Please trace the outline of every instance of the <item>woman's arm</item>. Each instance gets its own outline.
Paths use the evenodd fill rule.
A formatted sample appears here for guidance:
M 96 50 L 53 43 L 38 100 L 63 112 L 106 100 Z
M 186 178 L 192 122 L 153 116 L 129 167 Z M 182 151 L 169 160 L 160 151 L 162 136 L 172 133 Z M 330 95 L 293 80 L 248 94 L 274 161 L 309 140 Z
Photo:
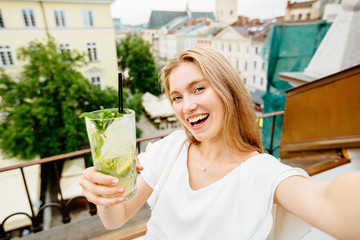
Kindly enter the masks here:
M 338 239 L 359 239 L 360 233 L 360 172 L 351 172 L 340 176 L 331 181 L 318 181 L 299 176 L 289 177 L 280 183 L 275 193 L 275 202 L 290 212 L 306 221 L 310 224 L 331 235 Z
M 146 184 L 140 173 L 137 179 L 137 195 L 131 200 L 123 204 L 124 198 L 121 194 L 125 191 L 121 186 L 117 186 L 118 180 L 117 178 L 113 177 L 97 172 L 93 166 L 85 170 L 79 182 L 83 189 L 83 193 L 87 200 L 97 205 L 98 214 L 102 221 L 105 228 L 108 229 L 114 229 L 120 227 L 128 221 L 133 216 L 134 216 L 147 200 L 152 192 L 152 188 Z M 114 197 L 103 197 L 103 195 L 107 196 L 118 195 Z

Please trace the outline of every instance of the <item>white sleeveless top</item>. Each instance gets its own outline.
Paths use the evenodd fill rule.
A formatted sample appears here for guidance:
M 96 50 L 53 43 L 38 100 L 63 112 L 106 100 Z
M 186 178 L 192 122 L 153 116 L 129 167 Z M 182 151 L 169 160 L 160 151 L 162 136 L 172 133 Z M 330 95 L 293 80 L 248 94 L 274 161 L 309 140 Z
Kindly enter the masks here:
M 173 240 L 210 239 L 222 239 L 226 240 L 237 239 L 277 239 L 301 239 L 311 228 L 308 224 L 281 208 L 273 204 L 274 192 L 279 183 L 286 178 L 295 175 L 309 176 L 305 171 L 282 164 L 275 158 L 267 154 L 257 155 L 247 160 L 218 181 L 204 188 L 195 191 L 190 188 L 187 164 L 187 154 L 190 143 L 186 138 L 184 131 L 176 131 L 167 137 L 147 147 L 146 152 L 139 155 L 139 159 L 144 168 L 141 173 L 146 183 L 153 188 L 153 192 L 148 201 L 152 212 L 148 225 L 146 239 L 169 239 Z

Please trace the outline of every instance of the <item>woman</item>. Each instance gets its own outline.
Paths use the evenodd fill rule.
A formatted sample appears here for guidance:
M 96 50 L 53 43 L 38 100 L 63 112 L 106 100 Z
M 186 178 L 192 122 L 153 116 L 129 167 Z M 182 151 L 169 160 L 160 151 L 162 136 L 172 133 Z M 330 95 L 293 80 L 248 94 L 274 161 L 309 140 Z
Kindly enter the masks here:
M 86 169 L 80 181 L 85 197 L 98 206 L 98 213 L 105 227 L 111 229 L 120 227 L 138 211 L 147 200 L 152 210 L 152 215 L 148 223 L 147 239 L 300 239 L 310 228 L 304 221 L 340 239 L 354 239 L 360 235 L 360 208 L 358 204 L 360 197 L 359 189 L 360 173 L 353 173 L 344 175 L 330 182 L 311 181 L 303 170 L 290 167 L 282 164 L 272 156 L 263 153 L 260 136 L 251 100 L 236 71 L 225 57 L 211 48 L 195 48 L 183 52 L 162 69 L 162 82 L 176 115 L 184 127 L 184 131 L 176 131 L 165 138 L 147 147 L 146 152 L 141 153 L 138 157 L 144 169 L 138 177 L 138 194 L 134 199 L 124 203 L 123 188 L 116 185 L 118 179 L 96 172 L 93 167 Z M 105 198 L 101 195 L 117 195 L 116 197 Z

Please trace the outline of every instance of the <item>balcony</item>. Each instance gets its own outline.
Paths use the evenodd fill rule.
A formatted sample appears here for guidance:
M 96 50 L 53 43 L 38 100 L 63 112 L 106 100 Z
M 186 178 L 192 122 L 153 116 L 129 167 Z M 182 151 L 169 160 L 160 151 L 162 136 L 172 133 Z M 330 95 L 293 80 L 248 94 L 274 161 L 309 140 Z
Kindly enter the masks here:
M 142 208 L 128 223 L 118 230 L 109 231 L 105 229 L 96 213 L 96 206 L 88 202 L 81 194 L 81 190 L 78 183 L 81 173 L 86 166 L 87 168 L 91 152 L 90 148 L 77 151 L 68 153 L 41 159 L 30 161 L 0 169 L 0 177 L 5 174 L 11 172 L 18 172 L 18 177 L 21 178 L 21 185 L 25 192 L 23 202 L 27 202 L 25 211 L 17 211 L 17 206 L 12 206 L 13 211 L 10 215 L 3 217 L 0 227 L 0 239 L 9 239 L 19 237 L 26 239 L 46 239 L 55 236 L 60 236 L 64 239 L 132 239 L 145 234 L 146 230 L 146 223 L 150 216 L 150 211 L 147 205 Z M 51 184 L 52 194 L 48 188 L 46 196 L 42 196 L 43 205 L 36 204 L 40 201 L 34 201 L 34 195 L 32 191 L 34 181 L 29 174 L 28 169 L 36 167 L 41 170 L 46 164 L 46 171 L 54 174 L 56 181 Z M 156 141 L 166 136 L 167 134 L 159 135 L 137 139 L 137 152 L 142 152 L 148 142 Z M 277 116 L 283 115 L 283 112 L 274 113 L 261 115 L 258 120 L 263 119 L 267 119 L 272 120 L 274 129 Z M 19 224 L 15 229 L 16 224 L 9 224 L 13 218 L 17 218 L 22 219 L 23 225 Z M 270 148 L 265 150 L 271 154 L 276 147 L 273 147 L 273 143 L 271 140 Z

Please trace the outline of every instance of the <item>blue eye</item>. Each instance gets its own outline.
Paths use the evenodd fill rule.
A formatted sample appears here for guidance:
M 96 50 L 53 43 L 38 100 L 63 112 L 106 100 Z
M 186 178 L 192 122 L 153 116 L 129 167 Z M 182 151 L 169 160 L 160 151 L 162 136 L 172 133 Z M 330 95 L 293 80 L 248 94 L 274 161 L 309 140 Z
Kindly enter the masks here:
M 173 102 L 177 101 L 181 99 L 181 97 L 177 96 L 172 98 Z
M 197 93 L 202 91 L 205 89 L 202 87 L 198 87 L 195 89 L 195 93 Z

